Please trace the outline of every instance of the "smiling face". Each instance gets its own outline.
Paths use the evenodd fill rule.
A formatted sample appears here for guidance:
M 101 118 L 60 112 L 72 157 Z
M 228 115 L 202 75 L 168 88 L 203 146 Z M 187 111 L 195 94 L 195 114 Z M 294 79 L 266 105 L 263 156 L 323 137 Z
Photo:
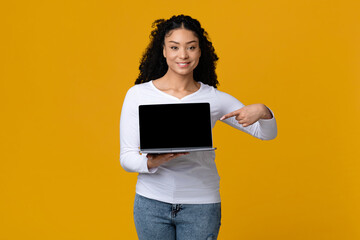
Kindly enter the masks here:
M 174 74 L 178 75 L 185 76 L 193 75 L 193 72 L 197 65 L 198 65 L 201 54 L 199 43 L 199 41 L 194 32 L 183 28 L 178 28 L 180 29 L 175 29 L 170 32 L 165 37 L 163 50 L 163 54 L 166 60 L 168 67 L 168 74 Z

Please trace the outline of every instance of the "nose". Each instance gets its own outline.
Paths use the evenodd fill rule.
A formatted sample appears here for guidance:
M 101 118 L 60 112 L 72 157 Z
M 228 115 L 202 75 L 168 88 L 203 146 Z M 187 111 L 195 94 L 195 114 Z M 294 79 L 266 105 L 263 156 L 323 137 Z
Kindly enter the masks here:
M 186 49 L 187 48 L 183 48 L 180 50 L 179 57 L 182 59 L 184 59 L 188 58 L 188 53 Z

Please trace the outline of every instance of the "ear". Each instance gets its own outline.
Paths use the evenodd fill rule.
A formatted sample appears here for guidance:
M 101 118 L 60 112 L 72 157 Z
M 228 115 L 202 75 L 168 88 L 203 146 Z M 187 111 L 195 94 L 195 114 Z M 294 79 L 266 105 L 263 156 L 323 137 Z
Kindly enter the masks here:
M 166 57 L 166 55 L 165 44 L 163 46 L 163 55 L 165 59 Z

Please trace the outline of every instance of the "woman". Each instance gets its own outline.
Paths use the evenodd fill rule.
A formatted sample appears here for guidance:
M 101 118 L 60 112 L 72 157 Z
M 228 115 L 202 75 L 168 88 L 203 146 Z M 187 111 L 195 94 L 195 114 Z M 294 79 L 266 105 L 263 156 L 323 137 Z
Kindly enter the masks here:
M 154 29 L 151 34 L 151 41 L 142 58 L 140 66 L 140 73 L 133 87 L 129 89 L 123 104 L 120 123 L 120 159 L 122 167 L 128 172 L 139 172 L 134 207 L 134 220 L 139 239 L 174 239 L 183 240 L 216 239 L 220 228 L 221 208 L 219 190 L 219 178 L 214 160 L 215 156 L 214 151 L 151 155 L 139 155 L 138 106 L 144 104 L 210 102 L 212 128 L 218 119 L 261 140 L 269 140 L 275 138 L 277 134 L 276 122 L 270 110 L 264 104 L 254 104 L 245 106 L 235 98 L 216 89 L 218 83 L 215 68 L 218 58 L 211 43 L 208 39 L 207 34 L 196 19 L 182 15 L 178 15 L 166 20 L 161 19 L 154 22 Z

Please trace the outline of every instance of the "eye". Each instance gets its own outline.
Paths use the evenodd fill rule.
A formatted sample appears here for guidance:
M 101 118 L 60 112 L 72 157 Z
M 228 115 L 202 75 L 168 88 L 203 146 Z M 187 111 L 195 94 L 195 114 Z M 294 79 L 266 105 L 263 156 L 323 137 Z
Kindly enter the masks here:
M 173 50 L 177 50 L 179 48 L 176 46 L 171 46 L 170 48 Z
M 189 47 L 190 50 L 193 50 L 197 48 L 194 46 Z

